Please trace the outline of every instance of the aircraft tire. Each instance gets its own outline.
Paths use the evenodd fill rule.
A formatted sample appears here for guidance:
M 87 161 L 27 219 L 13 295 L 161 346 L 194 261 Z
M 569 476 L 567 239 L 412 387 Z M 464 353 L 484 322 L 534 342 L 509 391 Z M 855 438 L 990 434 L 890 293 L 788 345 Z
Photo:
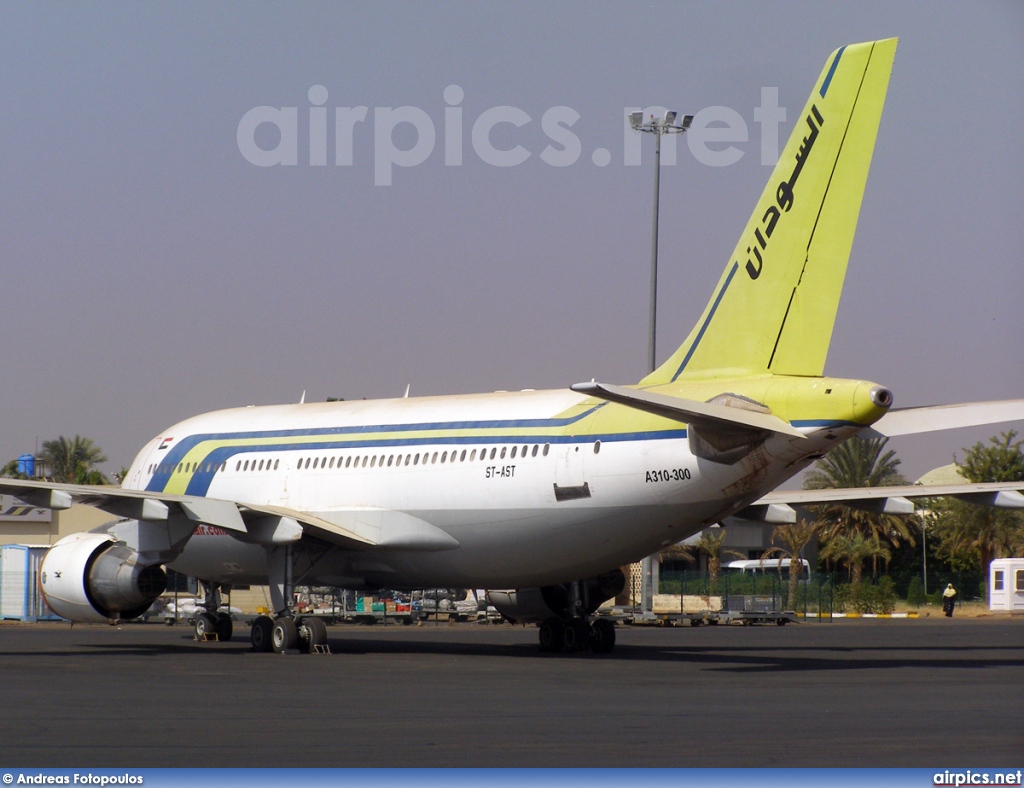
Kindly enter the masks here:
M 216 620 L 216 631 L 219 641 L 226 642 L 231 640 L 233 633 L 233 622 L 229 613 L 217 613 Z
M 567 652 L 574 652 L 582 649 L 586 642 L 586 632 L 582 632 L 580 624 L 583 623 L 576 620 L 571 620 L 563 623 L 563 650 Z
M 287 616 L 283 616 L 274 621 L 271 637 L 272 648 L 274 652 L 282 654 L 294 649 L 298 646 L 298 629 L 295 619 Z
M 302 618 L 301 623 L 305 628 L 307 633 L 307 637 L 303 643 L 304 649 L 307 653 L 311 653 L 315 652 L 317 646 L 322 646 L 327 644 L 327 632 L 326 625 L 322 619 L 314 616 Z
M 592 652 L 596 654 L 603 654 L 610 653 L 614 648 L 616 636 L 614 624 L 610 621 L 606 619 L 599 619 L 593 623 L 591 632 L 592 636 L 591 643 Z
M 544 621 L 539 628 L 539 643 L 541 652 L 548 653 L 556 653 L 561 651 L 564 645 L 563 634 L 563 622 L 556 618 L 551 618 Z
M 196 640 L 201 642 L 213 639 L 213 637 L 218 635 L 217 620 L 213 614 L 204 612 L 197 615 L 195 621 L 195 636 Z
M 259 653 L 269 653 L 272 649 L 271 637 L 274 626 L 274 621 L 269 616 L 261 615 L 256 618 L 252 626 L 250 636 L 253 651 Z

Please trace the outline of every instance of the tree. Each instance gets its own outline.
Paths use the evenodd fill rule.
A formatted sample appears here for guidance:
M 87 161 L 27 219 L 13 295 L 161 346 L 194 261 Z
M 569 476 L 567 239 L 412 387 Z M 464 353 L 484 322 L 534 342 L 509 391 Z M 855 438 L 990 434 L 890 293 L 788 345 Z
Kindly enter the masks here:
M 1024 515 L 1016 511 L 976 505 L 956 500 L 950 500 L 935 506 L 935 522 L 932 529 L 937 541 L 936 554 L 941 558 L 975 567 L 985 571 L 993 558 L 1024 555 Z M 960 474 L 972 483 L 1007 481 L 1024 481 L 1024 441 L 1015 441 L 1017 432 L 1011 431 L 989 439 L 989 446 L 979 442 L 966 451 L 963 464 L 957 463 Z
M 56 481 L 64 483 L 95 484 L 103 483 L 105 479 L 94 466 L 107 461 L 100 448 L 90 439 L 77 435 L 71 441 L 63 436 L 42 443 L 41 463 L 48 468 L 52 477 Z
M 907 481 L 897 469 L 901 463 L 893 450 L 884 451 L 888 438 L 863 439 L 855 437 L 841 444 L 824 456 L 807 475 L 804 485 L 805 489 L 833 489 L 906 485 Z M 909 522 L 906 517 L 866 511 L 838 504 L 815 507 L 824 538 L 831 540 L 841 535 L 861 534 L 865 539 L 884 540 L 899 548 L 901 538 L 913 546 L 914 540 Z
M 821 557 L 835 561 L 849 570 L 854 599 L 858 596 L 861 583 L 863 564 L 868 558 L 882 558 L 887 561 L 891 556 L 890 550 L 875 537 L 867 537 L 857 531 L 848 535 L 844 534 L 838 534 L 828 541 L 821 550 Z
M 741 558 L 742 554 L 732 550 L 722 550 L 726 534 L 726 528 L 718 527 L 703 532 L 696 546 L 698 550 L 705 553 L 708 558 L 708 568 L 710 593 L 715 593 L 717 586 L 717 582 L 721 567 L 721 555 L 726 554 Z
M 19 469 L 19 460 L 15 459 L 4 465 L 0 471 L 0 477 L 8 478 L 27 479 L 30 478 Z
M 803 550 L 815 539 L 822 526 L 819 522 L 807 520 L 801 520 L 796 523 L 776 526 L 772 532 L 772 542 L 780 541 L 782 546 L 774 546 L 763 554 L 762 560 L 775 555 L 790 559 L 789 572 L 789 605 L 794 608 L 798 584 L 804 568 L 802 557 Z

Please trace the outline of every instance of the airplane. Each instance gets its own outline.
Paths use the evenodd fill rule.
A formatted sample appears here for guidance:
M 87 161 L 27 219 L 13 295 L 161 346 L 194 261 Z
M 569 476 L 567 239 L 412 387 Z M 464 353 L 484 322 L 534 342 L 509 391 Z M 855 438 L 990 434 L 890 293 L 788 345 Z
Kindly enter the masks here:
M 637 385 L 582 383 L 556 390 L 243 407 L 202 414 L 173 425 L 140 449 L 119 489 L 3 479 L 0 490 L 39 507 L 66 508 L 74 501 L 98 507 L 119 519 L 94 531 L 67 536 L 52 546 L 40 568 L 40 587 L 50 609 L 73 622 L 116 622 L 140 615 L 166 587 L 165 566 L 201 580 L 207 609 L 196 618 L 197 633 L 231 639 L 231 619 L 217 613 L 222 591 L 242 584 L 268 584 L 274 615 L 257 618 L 249 634 L 254 651 L 311 651 L 327 641 L 323 623 L 292 608 L 295 585 L 325 585 L 360 590 L 448 587 L 505 589 L 489 599 L 509 621 L 538 624 L 541 651 L 613 651 L 616 631 L 608 620 L 591 616 L 601 603 L 623 590 L 623 567 L 731 516 L 786 519 L 786 504 L 839 500 L 898 511 L 904 497 L 960 493 L 993 505 L 1023 506 L 1022 483 L 883 490 L 771 492 L 853 435 L 898 434 L 1024 418 L 1024 400 L 896 411 L 891 390 L 874 382 L 822 376 L 897 43 L 889 39 L 841 47 L 830 55 L 702 315 L 682 345 Z

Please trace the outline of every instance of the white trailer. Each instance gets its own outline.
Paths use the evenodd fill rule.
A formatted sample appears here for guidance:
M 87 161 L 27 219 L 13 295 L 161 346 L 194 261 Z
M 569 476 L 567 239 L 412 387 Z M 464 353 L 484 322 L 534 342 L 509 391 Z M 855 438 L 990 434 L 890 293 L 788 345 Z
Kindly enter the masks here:
M 1024 558 L 1001 558 L 993 560 L 990 564 L 989 587 L 989 606 L 990 610 L 1024 611 Z

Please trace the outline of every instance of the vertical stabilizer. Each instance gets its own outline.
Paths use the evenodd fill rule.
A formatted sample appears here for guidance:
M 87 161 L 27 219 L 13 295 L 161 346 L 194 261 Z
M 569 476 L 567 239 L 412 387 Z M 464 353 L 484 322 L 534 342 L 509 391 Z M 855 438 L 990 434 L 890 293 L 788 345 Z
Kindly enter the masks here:
M 824 367 L 898 39 L 844 46 L 829 57 L 706 309 L 684 344 L 660 367 L 641 382 L 645 385 L 667 383 L 680 378 L 766 374 L 821 376 Z

